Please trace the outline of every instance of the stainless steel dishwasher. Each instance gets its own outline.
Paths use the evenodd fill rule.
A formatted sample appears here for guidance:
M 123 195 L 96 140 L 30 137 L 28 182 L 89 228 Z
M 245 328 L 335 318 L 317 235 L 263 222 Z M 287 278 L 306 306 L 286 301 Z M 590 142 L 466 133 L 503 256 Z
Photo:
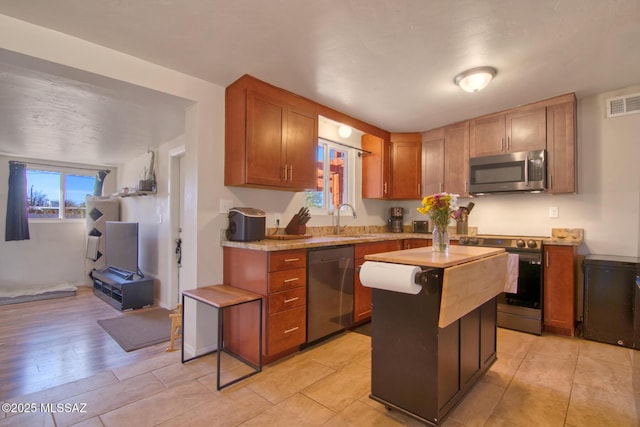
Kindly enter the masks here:
M 308 250 L 307 311 L 307 344 L 312 343 L 344 329 L 352 325 L 353 313 L 354 249 L 352 245 L 317 248 Z

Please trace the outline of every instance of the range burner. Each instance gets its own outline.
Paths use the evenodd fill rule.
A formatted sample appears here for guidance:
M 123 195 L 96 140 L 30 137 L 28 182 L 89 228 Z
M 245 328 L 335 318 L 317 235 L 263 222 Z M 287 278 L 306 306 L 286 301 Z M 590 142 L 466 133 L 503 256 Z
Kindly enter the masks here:
M 481 235 L 477 236 L 463 236 L 459 238 L 459 245 L 471 246 L 494 247 L 516 250 L 537 252 L 542 250 L 542 242 L 543 238 L 539 237 L 513 236 Z

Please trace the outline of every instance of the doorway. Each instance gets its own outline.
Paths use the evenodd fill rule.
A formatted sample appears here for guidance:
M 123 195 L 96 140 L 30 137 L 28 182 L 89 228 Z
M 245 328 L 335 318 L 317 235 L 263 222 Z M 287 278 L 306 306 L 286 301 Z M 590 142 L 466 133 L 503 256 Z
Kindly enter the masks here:
M 182 236 L 184 212 L 184 194 L 185 172 L 184 161 L 186 149 L 184 145 L 179 147 L 169 150 L 169 185 L 168 190 L 169 206 L 170 232 L 169 236 L 170 240 L 168 258 L 170 283 L 169 290 L 170 294 L 168 298 L 170 309 L 176 308 L 180 300 L 182 277 Z

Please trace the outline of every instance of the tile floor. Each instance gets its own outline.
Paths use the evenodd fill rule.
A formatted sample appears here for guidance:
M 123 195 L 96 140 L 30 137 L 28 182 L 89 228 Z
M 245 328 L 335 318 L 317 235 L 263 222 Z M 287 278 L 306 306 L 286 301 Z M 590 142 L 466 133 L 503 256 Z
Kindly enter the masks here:
M 13 403 L 62 403 L 74 411 L 57 410 L 31 413 L 0 415 L 0 426 L 238 426 L 393 426 L 398 425 L 419 426 L 423 424 L 396 411 L 388 411 L 380 404 L 368 398 L 370 383 L 370 337 L 349 331 L 327 342 L 265 367 L 263 372 L 221 391 L 216 391 L 215 354 L 182 365 L 179 352 L 166 353 L 146 361 L 111 370 L 72 383 L 13 399 Z M 442 424 L 450 426 L 640 426 L 640 351 L 585 340 L 551 336 L 538 336 L 498 329 L 498 360 Z M 226 359 L 223 364 L 234 376 L 246 368 L 234 359 Z

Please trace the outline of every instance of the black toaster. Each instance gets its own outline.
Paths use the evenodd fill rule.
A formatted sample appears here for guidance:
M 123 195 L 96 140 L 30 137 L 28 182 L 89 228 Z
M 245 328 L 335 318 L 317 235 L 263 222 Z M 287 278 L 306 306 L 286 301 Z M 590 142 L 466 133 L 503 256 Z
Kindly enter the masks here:
M 228 215 L 229 225 L 226 231 L 226 236 L 228 240 L 246 242 L 263 240 L 265 236 L 265 229 L 266 223 L 265 212 L 254 208 L 241 207 L 235 208 L 230 209 Z

